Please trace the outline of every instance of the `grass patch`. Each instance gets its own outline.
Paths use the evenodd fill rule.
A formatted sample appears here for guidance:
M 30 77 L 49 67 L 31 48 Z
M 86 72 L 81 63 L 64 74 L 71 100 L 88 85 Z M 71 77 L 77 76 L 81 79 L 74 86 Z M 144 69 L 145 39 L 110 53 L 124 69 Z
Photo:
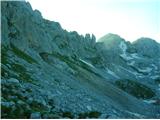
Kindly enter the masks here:
M 32 78 L 31 77 L 29 73 L 27 71 L 25 67 L 17 63 L 8 63 L 11 67 L 8 69 L 6 69 L 6 68 L 2 66 L 1 71 L 1 76 L 5 78 L 15 78 L 19 80 L 21 80 L 21 82 L 28 82 L 32 83 L 36 85 L 35 80 Z
M 1 76 L 6 78 L 9 74 L 9 71 L 8 71 L 2 67 L 1 68 Z
M 155 83 L 160 84 L 160 78 L 156 78 L 158 79 L 155 79 Z
M 62 117 L 65 118 L 69 118 L 73 119 L 74 117 L 74 115 L 70 112 L 63 112 Z
M 101 114 L 100 112 L 96 111 L 92 111 L 88 112 L 81 113 L 77 116 L 79 116 L 79 119 L 94 118 L 99 118 Z
M 1 63 L 7 67 L 8 64 L 11 67 L 7 69 L 6 68 L 2 66 L 1 69 L 1 73 L 2 77 L 5 77 L 5 79 L 8 75 L 8 77 L 12 77 L 22 80 L 26 82 L 32 82 L 34 81 L 31 77 L 27 72 L 26 68 L 20 64 L 11 62 L 12 61 L 9 61 L 8 50 L 6 47 L 2 46 L 1 62 Z M 26 54 L 21 51 L 17 48 L 12 46 L 12 48 L 15 54 L 21 57 L 22 58 L 29 60 L 27 61 L 31 63 L 36 62 L 36 61 Z M 18 77 L 14 75 L 16 74 L 13 73 L 17 73 L 19 75 Z
M 91 58 L 90 59 L 93 65 L 102 65 L 103 64 L 102 60 L 103 61 L 101 57 L 99 56 Z
M 148 99 L 154 97 L 155 95 L 154 91 L 150 88 L 145 85 L 142 84 L 138 82 L 131 80 L 119 80 L 115 82 L 116 86 L 117 86 L 124 91 L 136 97 L 136 98 L 143 99 Z
M 94 48 L 86 47 L 84 48 L 87 52 L 88 51 L 92 53 L 93 53 L 97 50 Z
M 12 105 L 7 105 L 3 104 L 3 106 L 1 103 L 1 111 L 2 109 L 1 116 L 2 118 L 19 119 L 19 118 L 24 119 L 30 118 L 31 113 L 35 112 L 39 112 L 43 113 L 47 111 L 47 107 L 43 105 L 43 104 L 33 100 L 31 103 L 30 102 L 29 104 L 27 100 L 31 97 L 23 94 L 30 94 L 32 91 L 32 89 L 23 87 L 19 84 L 15 83 L 11 84 L 8 84 L 7 82 L 2 84 L 2 92 L 3 102 L 11 103 L 11 102 L 16 104 Z M 22 102 L 19 102 L 20 101 Z
M 62 61 L 63 61 L 68 64 L 71 68 L 77 71 L 77 68 L 78 66 L 90 72 L 91 73 L 95 74 L 95 75 L 100 77 L 103 78 L 102 76 L 95 72 L 94 73 L 94 69 L 93 71 L 92 68 L 82 61 L 74 57 L 70 57 L 61 55 L 58 53 L 52 53 L 52 55 L 58 58 Z
M 40 53 L 39 54 L 43 60 L 47 62 L 48 60 L 48 55 L 50 55 L 44 52 Z
M 4 84 L 3 82 L 2 86 L 3 90 L 2 88 L 2 97 L 5 98 L 1 101 L 6 102 L 7 100 L 7 103 L 12 103 L 10 102 L 14 103 L 13 105 L 9 105 L 1 104 L 1 117 L 4 118 L 16 119 L 21 118 L 29 118 L 29 116 L 31 112 L 29 108 L 28 107 L 27 103 L 25 101 L 28 99 L 21 95 L 22 91 L 22 87 L 18 84 L 10 84 L 6 83 Z M 21 101 L 19 100 L 23 101 L 23 104 L 20 104 L 16 101 Z M 11 96 L 14 96 L 12 99 Z
M 12 51 L 19 57 L 25 60 L 30 63 L 39 63 L 37 61 L 30 56 L 28 55 L 24 52 L 17 48 L 12 44 L 11 45 Z
M 19 74 L 19 75 L 18 79 L 23 80 L 25 82 L 29 82 L 33 83 L 33 81 L 34 81 L 31 77 L 27 72 L 26 68 L 19 64 L 15 63 L 13 63 L 12 65 L 11 63 L 12 70 Z
M 7 54 L 8 50 L 6 47 L 2 46 L 1 53 L 1 63 L 6 64 L 8 63 L 7 55 L 8 56 Z

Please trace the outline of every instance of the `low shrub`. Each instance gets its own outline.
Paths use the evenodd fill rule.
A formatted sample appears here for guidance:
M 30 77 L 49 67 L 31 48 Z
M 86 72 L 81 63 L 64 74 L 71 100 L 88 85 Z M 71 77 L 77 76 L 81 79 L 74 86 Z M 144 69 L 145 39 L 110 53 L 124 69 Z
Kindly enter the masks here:
M 160 78 L 156 78 L 158 79 L 155 79 L 155 83 L 160 84 Z
M 28 55 L 24 52 L 19 49 L 12 44 L 11 45 L 12 51 L 19 57 L 25 60 L 29 63 L 39 63 L 37 61 L 30 56 Z
M 119 87 L 119 88 L 132 95 L 136 97 L 137 98 L 146 99 L 153 98 L 151 97 L 155 96 L 155 94 L 153 90 L 147 86 L 135 81 L 131 80 L 119 80 L 115 82 L 115 85 Z
M 74 117 L 74 115 L 70 112 L 63 112 L 63 113 L 62 117 L 65 118 L 69 118 L 73 119 Z
M 77 116 L 79 116 L 79 119 L 92 118 L 100 118 L 98 117 L 102 114 L 100 112 L 96 111 L 92 111 L 88 112 L 81 113 Z

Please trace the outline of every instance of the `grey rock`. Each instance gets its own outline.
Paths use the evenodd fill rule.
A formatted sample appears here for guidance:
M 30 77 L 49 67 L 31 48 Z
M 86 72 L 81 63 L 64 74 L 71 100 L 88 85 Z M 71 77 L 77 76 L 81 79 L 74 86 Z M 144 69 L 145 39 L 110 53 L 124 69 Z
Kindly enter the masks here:
M 30 119 L 41 119 L 41 115 L 40 112 L 34 112 L 36 113 L 31 113 Z
M 91 106 L 87 106 L 88 111 L 91 111 L 92 110 Z
M 142 54 L 143 56 L 152 58 L 155 57 L 160 57 L 160 54 L 154 54 L 156 53 L 160 53 L 160 44 L 158 43 L 154 40 L 149 38 L 143 38 L 145 37 L 141 38 L 137 40 L 134 42 L 133 43 L 133 44 L 137 50 L 139 54 Z
M 154 81 L 159 77 L 160 65 L 160 58 L 159 54 L 153 54 L 155 53 L 159 53 L 159 43 L 147 38 L 140 39 L 133 43 L 128 42 L 119 36 L 114 34 L 110 34 L 106 35 L 96 42 L 96 36 L 88 34 L 84 36 L 79 34 L 75 31 L 69 32 L 63 29 L 58 22 L 51 21 L 44 19 L 38 10 L 33 11 L 29 3 L 24 1 L 22 2 L 18 1 L 10 2 L 8 1 L 2 2 L 2 47 L 8 49 L 7 53 L 3 51 L 2 68 L 2 104 L 8 108 L 15 106 L 14 107 L 16 111 L 18 105 L 25 107 L 26 106 L 31 110 L 38 107 L 42 112 L 45 111 L 44 117 L 41 112 L 35 112 L 30 115 L 32 116 L 25 116 L 23 117 L 38 118 L 51 118 L 55 117 L 60 118 L 64 118 L 63 113 L 66 111 L 78 116 L 77 114 L 92 111 L 97 111 L 102 113 L 101 118 L 139 118 L 138 114 L 149 118 L 157 115 L 159 107 L 144 103 L 142 99 L 138 99 L 115 86 L 115 81 L 122 79 L 132 79 L 146 85 L 154 90 L 159 88 L 158 84 Z M 1 114 L 5 118 L 13 114 L 10 112 Z M 35 59 L 37 63 L 30 63 L 26 61 L 29 59 Z M 157 92 L 155 97 L 159 98 L 158 89 Z M 11 44 L 13 44 L 17 49 L 12 48 Z M 18 64 L 16 68 L 14 68 L 14 64 Z M 14 99 L 15 103 L 10 101 Z M 17 88 L 16 85 L 20 85 Z
M 18 80 L 14 78 L 11 78 L 7 80 L 8 82 L 16 84 L 20 84 L 19 80 Z
M 7 108 L 11 108 L 16 104 L 12 101 L 10 102 L 1 102 L 1 105 L 7 107 Z

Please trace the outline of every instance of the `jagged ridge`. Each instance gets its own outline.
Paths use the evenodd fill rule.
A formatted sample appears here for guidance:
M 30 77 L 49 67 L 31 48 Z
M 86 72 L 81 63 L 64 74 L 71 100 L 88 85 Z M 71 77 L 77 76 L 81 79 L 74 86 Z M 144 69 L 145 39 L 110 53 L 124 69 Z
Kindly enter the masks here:
M 109 37 L 102 37 L 106 42 L 108 38 L 110 42 L 119 41 L 108 48 L 109 43 L 103 43 L 103 41 L 96 43 L 96 39 L 94 35 L 87 34 L 84 36 L 80 35 L 76 32 L 68 32 L 62 29 L 59 23 L 47 20 L 43 18 L 38 10 L 33 11 L 29 3 L 23 2 L 3 2 L 2 3 L 2 75 L 2 118 L 84 118 L 88 117 L 91 118 L 145 118 L 158 118 L 158 107 L 154 105 L 145 103 L 144 101 L 135 97 L 120 89 L 115 85 L 115 81 L 122 79 L 132 79 L 148 87 L 155 92 L 154 96 L 156 100 L 159 98 L 157 82 L 159 78 L 159 73 L 160 65 L 158 56 L 149 58 L 140 53 L 136 45 L 128 42 L 116 35 L 110 34 Z M 158 47 L 158 43 L 154 43 Z

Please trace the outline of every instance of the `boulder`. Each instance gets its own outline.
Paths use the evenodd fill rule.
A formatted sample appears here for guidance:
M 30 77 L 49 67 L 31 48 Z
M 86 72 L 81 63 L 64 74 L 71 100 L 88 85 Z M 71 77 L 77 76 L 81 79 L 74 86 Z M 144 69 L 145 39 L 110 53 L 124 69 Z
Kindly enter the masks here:
M 35 113 L 31 113 L 30 119 L 41 119 L 41 113 L 39 112 L 33 112 Z

